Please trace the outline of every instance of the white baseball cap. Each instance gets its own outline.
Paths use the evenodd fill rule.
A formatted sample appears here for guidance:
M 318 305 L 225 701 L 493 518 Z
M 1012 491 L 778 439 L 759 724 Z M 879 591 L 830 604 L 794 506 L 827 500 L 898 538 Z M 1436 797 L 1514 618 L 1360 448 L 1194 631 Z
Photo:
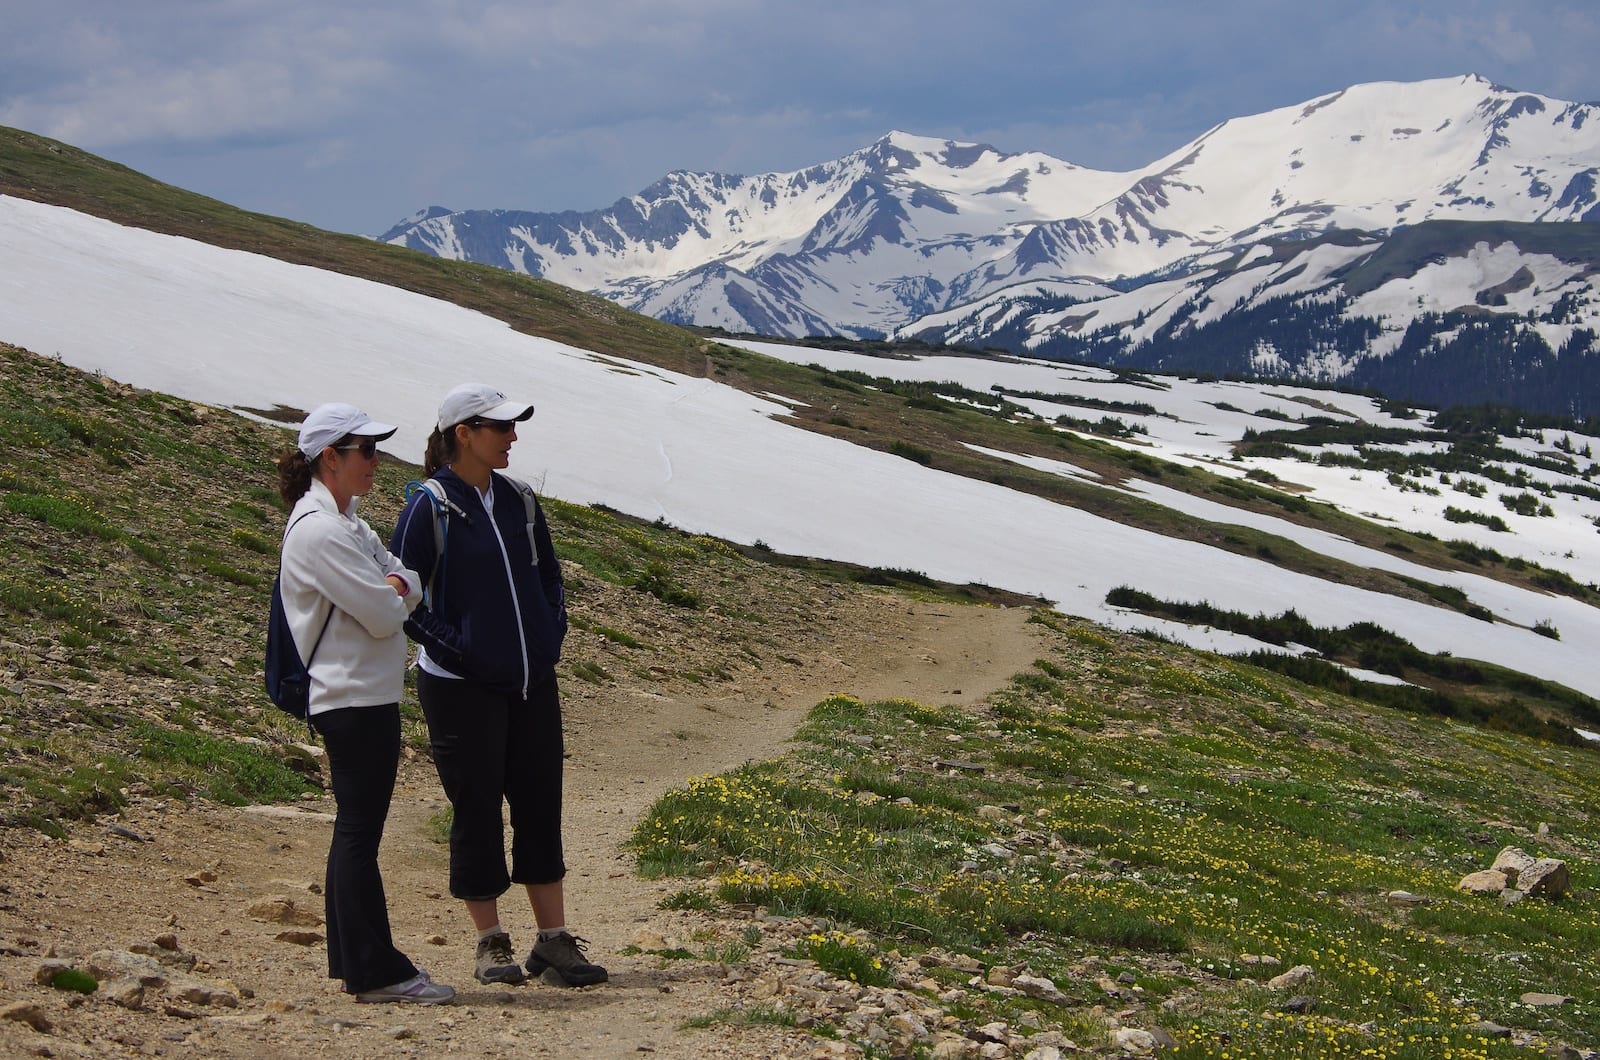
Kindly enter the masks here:
M 316 460 L 324 449 L 348 435 L 371 437 L 380 442 L 396 433 L 397 427 L 371 420 L 366 413 L 351 404 L 335 402 L 321 405 L 308 414 L 300 428 L 297 445 L 301 453 L 310 461 Z
M 484 384 L 469 383 L 457 386 L 446 395 L 440 405 L 437 426 L 441 432 L 472 418 L 506 422 L 527 420 L 534 412 L 534 405 L 509 400 L 502 392 Z

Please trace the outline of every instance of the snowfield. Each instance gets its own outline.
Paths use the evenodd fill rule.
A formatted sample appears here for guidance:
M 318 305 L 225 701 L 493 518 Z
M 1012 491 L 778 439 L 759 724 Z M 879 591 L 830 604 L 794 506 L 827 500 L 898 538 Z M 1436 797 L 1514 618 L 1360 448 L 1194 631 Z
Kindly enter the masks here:
M 1333 555 L 1455 585 L 1504 620 L 1490 624 L 1453 612 L 1294 574 L 1250 558 L 1131 528 L 993 484 L 966 479 L 800 429 L 787 421 L 791 397 L 755 396 L 722 385 L 520 334 L 481 314 L 378 284 L 122 226 L 75 212 L 0 195 L 0 339 L 128 383 L 234 408 L 309 407 L 326 400 L 347 400 L 402 428 L 385 448 L 418 460 L 440 396 L 459 381 L 481 380 L 538 406 L 512 454 L 512 469 L 554 497 L 612 508 L 740 542 L 1038 594 L 1062 610 L 1123 629 L 1152 628 L 1186 643 L 1229 651 L 1258 647 L 1244 638 L 1159 621 L 1104 605 L 1107 590 L 1126 584 L 1165 599 L 1199 601 L 1251 613 L 1295 609 L 1320 626 L 1373 620 L 1422 648 L 1506 665 L 1600 697 L 1600 673 L 1589 654 L 1600 639 L 1600 611 L 1567 598 L 1525 591 L 1469 575 L 1446 575 L 1273 519 L 1272 530 Z M 947 358 L 895 361 L 753 342 L 755 351 L 826 367 L 1048 393 L 1076 392 L 1155 405 L 1167 414 L 1139 418 L 1151 432 L 1130 442 L 1164 457 L 1242 475 L 1227 447 L 1246 427 L 1281 428 L 1290 424 L 1251 414 L 1265 408 L 1294 417 L 1336 406 L 1350 416 L 1390 424 L 1364 397 L 1286 387 L 1176 381 L 1166 390 L 1109 382 L 1110 372 L 1073 366 Z M 1493 483 L 1484 499 L 1444 490 L 1440 498 L 1393 490 L 1378 476 L 1282 460 L 1250 462 L 1310 488 L 1313 496 L 1407 527 L 1471 539 L 1509 555 L 1523 554 L 1589 583 L 1600 579 L 1595 502 L 1558 493 L 1552 519 L 1508 517 L 1515 534 L 1442 522 L 1444 503 L 1501 511 Z M 1263 520 L 1144 483 L 1135 487 L 1149 499 L 1220 521 Z M 1543 620 L 1560 630 L 1559 642 L 1524 629 Z M 1041 400 L 1040 415 L 1073 408 Z

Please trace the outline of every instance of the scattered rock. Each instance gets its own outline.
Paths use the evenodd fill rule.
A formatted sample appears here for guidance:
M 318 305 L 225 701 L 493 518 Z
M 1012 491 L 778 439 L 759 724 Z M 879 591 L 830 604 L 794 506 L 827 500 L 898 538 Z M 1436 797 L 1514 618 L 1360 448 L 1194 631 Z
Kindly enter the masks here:
M 1279 1006 L 1279 1010 L 1285 1013 L 1296 1014 L 1304 1014 L 1313 1011 L 1316 1005 L 1316 999 L 1308 995 L 1294 995 Z
M 305 946 L 317 945 L 324 941 L 324 936 L 318 932 L 298 929 L 291 929 L 277 933 L 274 937 L 276 941 Z
M 1027 996 L 1057 1004 L 1068 1004 L 1072 1000 L 1059 989 L 1053 981 L 1046 977 L 1029 975 L 1018 975 L 1013 978 L 1010 985 L 1019 990 Z
M 1475 894 L 1498 894 L 1507 889 L 1509 882 L 1508 874 L 1498 869 L 1488 869 L 1471 873 L 1463 877 L 1456 886 L 1457 890 Z
M 1568 893 L 1570 881 L 1568 868 L 1565 862 L 1558 859 L 1543 858 L 1536 861 L 1520 873 L 1516 885 L 1517 889 L 1531 896 L 1558 898 Z
M 1508 886 L 1516 886 L 1521 872 L 1531 867 L 1535 863 L 1535 859 L 1519 848 L 1507 846 L 1499 852 L 1490 868 L 1505 873 Z
M 1315 974 L 1313 969 L 1306 965 L 1298 965 L 1268 981 L 1268 986 L 1273 989 L 1296 989 L 1312 979 Z
M 197 958 L 190 954 L 186 954 L 176 949 L 167 949 L 154 942 L 150 943 L 135 943 L 129 946 L 129 952 L 153 958 L 164 966 L 186 972 L 193 970 L 197 963 Z
M 137 1010 L 142 1008 L 145 995 L 145 987 L 137 978 L 125 977 L 103 983 L 101 993 L 113 1003 L 123 1008 Z
M 1424 906 L 1432 903 L 1430 898 L 1402 890 L 1394 890 L 1384 895 L 1385 899 L 1391 906 L 1402 907 L 1411 907 Z
M 213 1005 L 230 1008 L 237 1008 L 239 1001 L 238 997 L 229 990 L 197 980 L 190 980 L 175 984 L 168 991 L 174 997 L 192 1004 L 206 1006 Z
M 171 973 L 168 968 L 152 957 L 127 951 L 104 950 L 91 954 L 88 960 L 88 969 L 101 980 L 129 977 L 135 978 L 148 988 L 163 988 L 169 981 Z
M 0 1009 L 0 1019 L 9 1020 L 24 1023 L 41 1033 L 48 1033 L 53 1025 L 38 1005 L 27 1002 L 13 1002 Z
M 259 921 L 299 926 L 320 926 L 323 922 L 321 916 L 309 910 L 300 909 L 291 898 L 285 895 L 275 895 L 256 900 L 246 906 L 246 915 Z
M 1142 1029 L 1125 1027 L 1116 1029 L 1112 1036 L 1113 1043 L 1124 1052 L 1139 1054 L 1145 1054 L 1153 1052 L 1156 1047 L 1156 1040 L 1153 1034 Z
M 181 974 L 152 956 L 135 952 L 104 950 L 91 954 L 87 961 L 88 968 L 99 980 L 130 980 L 146 990 L 164 990 L 171 1000 L 198 1005 L 237 1008 L 242 991 L 230 983 L 206 980 Z M 174 1006 L 168 1004 L 165 1009 L 170 1015 Z M 192 1014 L 181 1018 L 198 1018 Z
M 1504 903 L 1509 905 L 1520 899 L 1504 899 L 1511 888 L 1520 893 L 1554 899 L 1567 895 L 1570 885 L 1569 871 L 1565 862 L 1559 859 L 1545 858 L 1535 859 L 1518 847 L 1505 847 L 1498 853 L 1490 869 L 1468 874 L 1458 883 L 1457 889 L 1471 893 L 1486 894 L 1502 894 Z
M 143 835 L 119 824 L 114 823 L 107 826 L 107 831 L 113 835 L 122 838 L 138 842 L 152 842 L 151 837 Z
M 935 764 L 938 769 L 981 774 L 986 773 L 986 767 L 981 764 L 969 761 L 952 759 L 939 759 Z
M 1524 1004 L 1534 1007 L 1554 1007 L 1571 1003 L 1573 999 L 1567 996 L 1540 992 L 1530 992 L 1522 994 L 1519 1000 Z
M 46 986 L 50 984 L 56 975 L 63 971 L 70 970 L 73 966 L 71 962 L 60 959 L 50 959 L 42 962 L 34 972 L 34 981 L 37 985 Z

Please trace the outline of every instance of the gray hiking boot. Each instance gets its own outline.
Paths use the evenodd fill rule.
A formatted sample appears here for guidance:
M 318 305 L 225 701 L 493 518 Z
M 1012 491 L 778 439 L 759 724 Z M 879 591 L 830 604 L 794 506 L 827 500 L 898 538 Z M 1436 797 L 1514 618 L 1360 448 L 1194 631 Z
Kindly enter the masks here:
M 540 940 L 533 948 L 526 962 L 527 971 L 550 985 L 577 987 L 607 982 L 608 974 L 605 968 L 588 962 L 583 951 L 584 940 L 567 932 L 562 932 L 553 938 Z
M 526 977 L 514 954 L 509 934 L 501 931 L 482 939 L 477 943 L 475 958 L 475 978 L 482 984 L 515 984 L 523 982 Z

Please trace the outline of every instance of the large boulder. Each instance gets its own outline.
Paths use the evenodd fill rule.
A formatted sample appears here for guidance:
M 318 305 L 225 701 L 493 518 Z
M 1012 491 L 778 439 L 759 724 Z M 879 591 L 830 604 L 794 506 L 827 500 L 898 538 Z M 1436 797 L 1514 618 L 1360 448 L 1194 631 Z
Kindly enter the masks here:
M 1509 884 L 1508 874 L 1499 869 L 1488 869 L 1471 873 L 1463 877 L 1457 885 L 1457 890 L 1475 894 L 1498 894 L 1506 890 Z
M 1492 869 L 1501 871 L 1507 876 L 1507 886 L 1517 886 L 1521 873 L 1532 866 L 1536 860 L 1520 848 L 1508 845 L 1499 852 L 1491 866 Z
M 1565 862 L 1558 859 L 1542 858 L 1520 872 L 1515 887 L 1528 894 L 1550 898 L 1563 897 L 1569 890 L 1569 871 Z

